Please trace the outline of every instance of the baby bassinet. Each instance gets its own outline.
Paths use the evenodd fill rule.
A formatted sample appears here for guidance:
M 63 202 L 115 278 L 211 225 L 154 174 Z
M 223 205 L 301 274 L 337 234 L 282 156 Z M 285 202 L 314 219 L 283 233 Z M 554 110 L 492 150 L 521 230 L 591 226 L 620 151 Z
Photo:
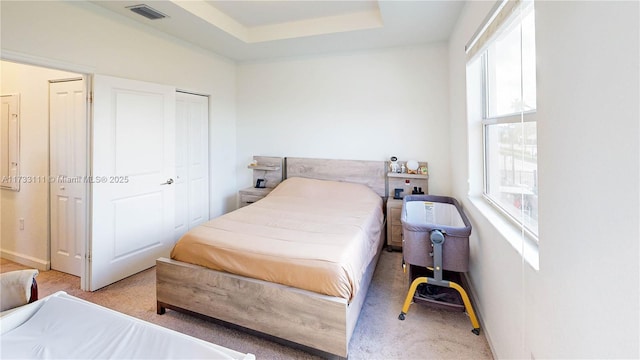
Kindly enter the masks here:
M 422 276 L 412 280 L 402 311 L 398 318 L 403 321 L 419 284 L 426 284 L 455 289 L 460 295 L 473 326 L 473 333 L 479 335 L 479 324 L 465 290 L 457 283 L 442 278 L 444 270 L 456 272 L 467 272 L 469 261 L 469 238 L 472 228 L 468 219 L 455 199 L 450 197 L 427 195 L 409 195 L 404 197 L 401 218 L 403 229 L 403 258 L 406 265 L 431 269 L 434 277 Z

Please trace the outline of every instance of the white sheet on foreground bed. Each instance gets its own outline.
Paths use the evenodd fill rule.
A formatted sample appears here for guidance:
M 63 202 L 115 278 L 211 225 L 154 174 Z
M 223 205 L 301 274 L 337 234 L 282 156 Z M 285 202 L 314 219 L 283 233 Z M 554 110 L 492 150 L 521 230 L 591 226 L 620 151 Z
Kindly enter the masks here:
M 2 332 L 0 339 L 0 352 L 3 359 L 27 358 L 31 359 L 48 358 L 80 359 L 95 358 L 126 359 L 239 359 L 248 360 L 256 358 L 251 354 L 244 354 L 108 309 L 69 295 L 63 292 L 59 292 L 29 305 L 0 318 L 0 328 Z

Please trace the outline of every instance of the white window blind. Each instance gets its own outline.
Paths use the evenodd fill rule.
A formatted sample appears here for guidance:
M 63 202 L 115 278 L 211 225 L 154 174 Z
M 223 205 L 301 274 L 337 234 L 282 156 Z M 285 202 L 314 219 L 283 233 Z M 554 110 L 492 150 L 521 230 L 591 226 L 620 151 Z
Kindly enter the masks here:
M 465 51 L 467 54 L 467 61 L 471 60 L 478 54 L 482 52 L 488 45 L 490 41 L 498 35 L 500 30 L 510 21 L 514 20 L 513 14 L 521 5 L 533 3 L 531 0 L 499 0 L 484 21 L 477 31 L 472 37 L 465 47 Z

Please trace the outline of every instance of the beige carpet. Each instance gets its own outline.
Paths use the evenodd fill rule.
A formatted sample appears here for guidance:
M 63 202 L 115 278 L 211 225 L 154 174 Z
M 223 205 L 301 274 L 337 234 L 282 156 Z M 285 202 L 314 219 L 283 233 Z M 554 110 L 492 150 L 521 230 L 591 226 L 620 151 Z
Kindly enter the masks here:
M 350 344 L 349 359 L 493 359 L 483 332 L 478 336 L 471 333 L 471 324 L 465 313 L 431 308 L 424 305 L 412 304 L 405 321 L 399 321 L 397 317 L 402 307 L 408 286 L 405 276 L 401 269 L 401 253 L 383 251 L 361 314 Z M 242 352 L 255 354 L 258 359 L 319 359 L 319 357 L 236 330 L 227 328 L 211 322 L 170 310 L 164 315 L 156 315 L 155 288 L 155 269 L 151 268 L 95 292 L 84 292 L 79 289 L 79 278 L 56 271 L 41 272 L 37 278 L 40 298 L 60 290 L 70 294 L 109 308 Z M 0 263 L 0 271 L 5 272 L 25 267 L 3 259 Z

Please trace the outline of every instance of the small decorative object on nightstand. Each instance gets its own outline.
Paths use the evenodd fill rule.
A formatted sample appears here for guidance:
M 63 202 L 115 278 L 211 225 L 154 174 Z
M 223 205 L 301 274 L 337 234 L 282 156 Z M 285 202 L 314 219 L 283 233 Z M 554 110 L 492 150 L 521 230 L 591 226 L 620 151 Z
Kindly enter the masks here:
M 276 157 L 254 156 L 252 162 L 246 167 L 253 170 L 253 186 L 239 191 L 239 203 L 240 207 L 246 206 L 263 198 L 284 179 L 282 170 L 283 159 L 280 157 Z
M 387 173 L 387 184 L 390 194 L 387 203 L 387 250 L 402 250 L 402 224 L 400 219 L 403 201 L 404 196 L 415 194 L 428 194 L 428 167 L 427 162 L 420 162 L 413 160 L 406 161 L 406 169 L 412 173 L 397 173 L 391 171 Z
M 390 160 L 389 172 L 398 173 L 401 171 L 400 165 L 397 162 L 397 158 L 396 156 L 392 156 L 391 155 Z
M 418 174 L 419 164 L 416 160 L 408 160 L 406 164 L 408 174 Z

